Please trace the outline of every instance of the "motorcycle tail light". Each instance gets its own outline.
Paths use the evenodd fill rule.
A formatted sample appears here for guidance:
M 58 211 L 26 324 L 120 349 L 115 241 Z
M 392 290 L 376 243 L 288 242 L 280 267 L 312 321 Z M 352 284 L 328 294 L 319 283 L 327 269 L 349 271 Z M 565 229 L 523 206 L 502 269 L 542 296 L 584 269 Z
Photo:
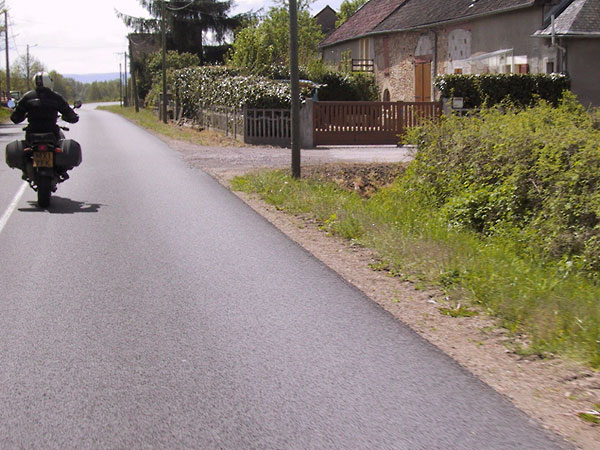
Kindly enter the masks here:
M 44 144 L 40 144 L 39 146 L 38 144 L 37 150 L 42 151 L 46 151 L 48 150 L 48 146 Z

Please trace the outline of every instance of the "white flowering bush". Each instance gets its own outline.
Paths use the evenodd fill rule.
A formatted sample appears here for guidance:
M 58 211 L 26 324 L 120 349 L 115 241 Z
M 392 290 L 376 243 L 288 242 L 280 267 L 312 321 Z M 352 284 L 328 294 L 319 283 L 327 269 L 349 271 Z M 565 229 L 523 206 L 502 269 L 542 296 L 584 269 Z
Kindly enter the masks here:
M 182 112 L 185 117 L 194 118 L 199 108 L 209 106 L 225 106 L 235 108 L 246 106 L 254 108 L 289 108 L 291 103 L 291 90 L 289 82 L 272 80 L 257 76 L 241 76 L 235 70 L 220 66 L 218 67 L 196 67 L 177 70 L 172 73 L 172 92 L 178 96 L 182 108 Z

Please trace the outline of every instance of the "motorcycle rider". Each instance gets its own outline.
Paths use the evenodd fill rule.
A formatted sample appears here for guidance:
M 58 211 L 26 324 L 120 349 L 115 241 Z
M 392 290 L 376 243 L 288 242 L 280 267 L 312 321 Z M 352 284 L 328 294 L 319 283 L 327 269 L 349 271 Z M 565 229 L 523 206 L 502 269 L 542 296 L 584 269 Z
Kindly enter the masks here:
M 57 140 L 63 138 L 61 131 L 57 124 L 59 112 L 62 116 L 62 119 L 70 123 L 78 123 L 79 117 L 62 96 L 53 90 L 53 82 L 50 76 L 47 72 L 37 72 L 33 77 L 34 89 L 26 93 L 18 102 L 10 117 L 13 123 L 17 124 L 28 118 L 28 125 L 26 129 L 26 140 L 28 140 L 29 133 L 54 133 Z
M 35 88 L 24 95 L 18 102 L 10 117 L 13 123 L 17 124 L 28 118 L 28 124 L 26 128 L 25 141 L 30 142 L 30 133 L 54 133 L 57 142 L 65 137 L 57 124 L 59 112 L 62 116 L 62 119 L 70 123 L 78 123 L 79 117 L 64 98 L 58 93 L 53 90 L 53 80 L 47 72 L 37 72 L 32 79 Z M 23 179 L 27 180 L 33 178 L 31 172 L 33 168 L 30 162 L 23 171 Z M 65 180 L 69 178 L 67 172 L 68 168 L 60 170 L 62 178 Z

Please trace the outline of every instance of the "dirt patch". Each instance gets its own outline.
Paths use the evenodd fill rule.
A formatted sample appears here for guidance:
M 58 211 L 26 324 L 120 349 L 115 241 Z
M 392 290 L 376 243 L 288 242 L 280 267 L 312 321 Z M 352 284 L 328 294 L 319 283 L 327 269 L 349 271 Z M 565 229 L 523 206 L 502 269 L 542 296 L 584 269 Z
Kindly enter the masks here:
M 330 163 L 322 166 L 309 166 L 304 168 L 302 172 L 302 177 L 311 177 L 322 180 L 333 182 L 348 190 L 357 192 L 364 197 L 368 197 L 372 195 L 383 186 L 389 185 L 399 176 L 405 171 L 406 163 L 390 163 L 386 164 L 374 163 L 355 164 L 349 163 L 338 163 L 334 164 Z
M 465 368 L 512 401 L 515 405 L 548 429 L 557 433 L 579 449 L 600 449 L 600 427 L 577 416 L 600 402 L 600 373 L 568 360 L 558 359 L 541 359 L 534 356 L 522 357 L 510 350 L 513 339 L 494 319 L 481 314 L 473 317 L 452 317 L 439 312 L 444 300 L 441 293 L 434 290 L 421 290 L 382 271 L 376 271 L 369 268 L 378 263 L 377 255 L 368 249 L 352 245 L 347 241 L 327 234 L 312 220 L 283 213 L 254 196 L 236 192 L 247 204 L 322 261 L 401 321 L 452 357 Z M 202 169 L 227 186 L 233 176 L 255 169 L 289 167 L 289 150 L 257 148 L 221 148 L 201 147 L 177 141 L 167 140 L 170 145 L 182 153 L 185 160 L 194 167 Z M 322 177 L 369 196 L 382 184 L 387 184 L 404 168 L 398 164 L 341 164 L 338 160 L 325 161 L 321 158 L 314 164 L 304 159 L 303 174 Z

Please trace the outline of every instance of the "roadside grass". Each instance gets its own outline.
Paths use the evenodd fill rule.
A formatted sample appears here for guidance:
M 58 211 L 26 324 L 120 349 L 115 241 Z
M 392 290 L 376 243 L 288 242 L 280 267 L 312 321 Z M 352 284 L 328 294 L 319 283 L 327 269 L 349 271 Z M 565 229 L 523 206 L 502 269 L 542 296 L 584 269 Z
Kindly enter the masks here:
M 579 417 L 584 420 L 590 422 L 594 424 L 600 424 L 600 404 L 594 404 L 592 409 L 588 411 L 580 412 L 578 414 Z
M 232 138 L 225 136 L 217 130 L 204 130 L 200 131 L 189 127 L 183 127 L 171 122 L 165 124 L 150 110 L 142 108 L 136 113 L 134 107 L 122 107 L 118 105 L 111 105 L 109 106 L 100 106 L 96 108 L 118 114 L 137 124 L 154 132 L 171 138 L 191 142 L 198 145 L 211 146 L 242 146 L 242 143 Z
M 9 121 L 10 116 L 12 112 L 12 110 L 8 108 L 4 107 L 0 107 L 0 123 L 5 123 Z
M 587 277 L 562 270 L 559 266 L 540 261 L 507 236 L 485 236 L 468 230 L 449 227 L 446 219 L 396 183 L 381 190 L 370 198 L 363 198 L 332 183 L 309 178 L 298 180 L 292 178 L 287 171 L 262 171 L 235 178 L 232 183 L 234 189 L 259 195 L 264 200 L 289 213 L 307 215 L 317 220 L 323 230 L 338 235 L 375 250 L 381 259 L 380 268 L 405 279 L 441 289 L 457 306 L 439 312 L 456 317 L 467 317 L 479 311 L 499 318 L 502 326 L 517 334 L 525 344 L 513 349 L 520 354 L 534 354 L 544 357 L 560 354 L 600 369 L 600 287 Z

